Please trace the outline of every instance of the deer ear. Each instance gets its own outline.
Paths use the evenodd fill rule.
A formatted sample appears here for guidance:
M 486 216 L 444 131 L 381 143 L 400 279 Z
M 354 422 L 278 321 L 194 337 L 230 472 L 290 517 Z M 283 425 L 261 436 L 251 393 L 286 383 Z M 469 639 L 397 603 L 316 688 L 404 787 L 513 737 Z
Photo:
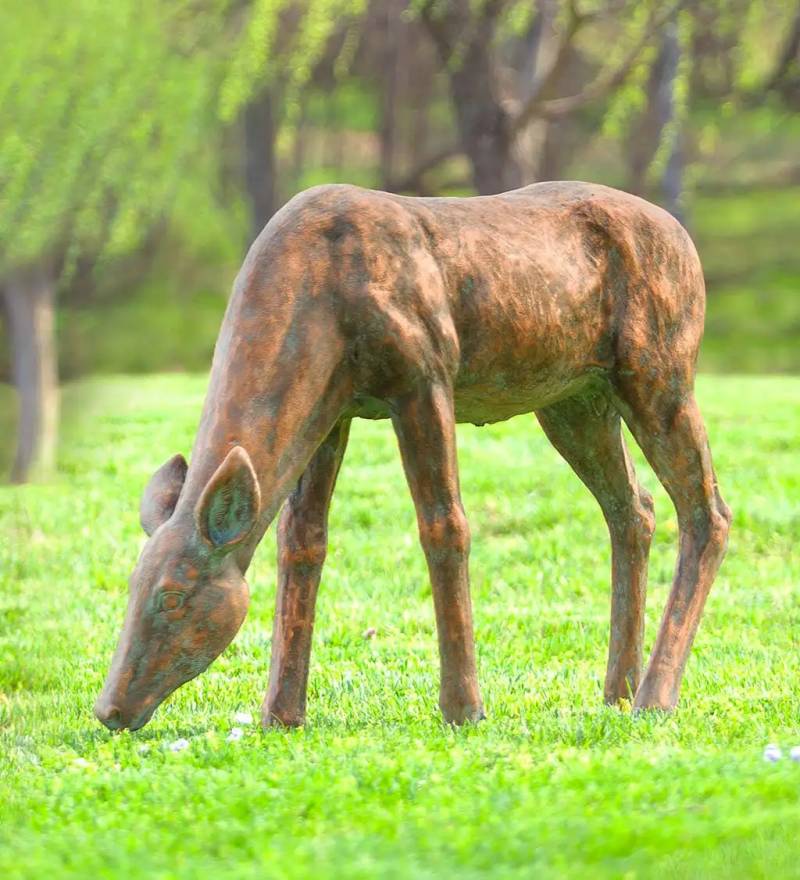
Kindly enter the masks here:
M 195 517 L 200 534 L 208 543 L 217 548 L 232 547 L 241 542 L 254 527 L 260 511 L 260 490 L 252 463 L 246 451 L 237 445 L 229 453 L 213 475 L 204 489 L 195 509 Z
M 170 459 L 155 472 L 145 488 L 140 504 L 140 523 L 148 536 L 152 535 L 155 530 L 170 518 L 174 510 L 184 483 L 187 470 L 187 463 L 183 455 L 177 454 Z

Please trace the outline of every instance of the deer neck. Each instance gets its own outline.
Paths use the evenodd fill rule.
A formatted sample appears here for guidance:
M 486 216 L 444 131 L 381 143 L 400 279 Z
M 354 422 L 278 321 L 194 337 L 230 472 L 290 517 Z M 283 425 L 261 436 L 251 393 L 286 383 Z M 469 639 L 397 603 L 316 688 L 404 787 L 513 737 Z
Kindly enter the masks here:
M 244 573 L 261 538 L 305 468 L 312 455 L 338 421 L 352 394 L 351 381 L 346 369 L 345 346 L 331 310 L 321 301 L 304 293 L 282 297 L 259 296 L 251 284 L 233 292 L 215 349 L 207 396 L 179 505 L 184 516 L 193 511 L 205 485 L 233 446 L 242 446 L 251 458 L 260 488 L 262 509 L 256 526 L 236 554 L 237 562 Z

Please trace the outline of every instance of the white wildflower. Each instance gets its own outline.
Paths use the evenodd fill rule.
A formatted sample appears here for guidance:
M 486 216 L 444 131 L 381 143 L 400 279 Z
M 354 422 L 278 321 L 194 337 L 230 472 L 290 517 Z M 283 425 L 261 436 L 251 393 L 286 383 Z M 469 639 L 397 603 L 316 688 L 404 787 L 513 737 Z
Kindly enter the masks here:
M 243 736 L 244 732 L 241 727 L 233 727 L 230 732 L 226 739 L 227 742 L 236 742 L 240 740 Z
M 779 761 L 782 757 L 782 751 L 777 744 L 768 744 L 764 750 L 763 757 L 765 761 L 772 763 Z
M 790 751 L 790 756 L 791 760 L 796 762 L 800 762 L 800 745 L 793 747 Z
M 169 745 L 170 751 L 175 752 L 179 752 L 185 750 L 190 744 L 188 740 L 184 738 L 180 738 Z
M 249 725 L 253 723 L 253 717 L 251 713 L 247 712 L 237 712 L 234 716 L 234 721 L 238 724 Z

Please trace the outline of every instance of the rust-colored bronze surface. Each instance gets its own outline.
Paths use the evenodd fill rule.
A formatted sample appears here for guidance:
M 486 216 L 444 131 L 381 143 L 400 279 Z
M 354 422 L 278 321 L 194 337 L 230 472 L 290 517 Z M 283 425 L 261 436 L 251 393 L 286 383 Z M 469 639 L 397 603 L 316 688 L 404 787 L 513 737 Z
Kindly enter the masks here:
M 128 610 L 117 650 L 95 713 L 109 728 L 141 727 L 168 693 L 206 668 L 233 638 L 246 613 L 248 594 L 244 577 L 256 546 L 285 501 L 278 531 L 279 579 L 269 688 L 263 710 L 263 723 L 303 723 L 315 600 L 326 549 L 327 514 L 352 417 L 392 418 L 414 503 L 433 589 L 441 662 L 440 705 L 446 720 L 458 723 L 484 715 L 476 674 L 468 575 L 469 529 L 460 499 L 455 422 L 483 424 L 534 411 L 551 441 L 595 496 L 608 522 L 613 552 L 610 648 L 605 688 L 607 702 L 632 697 L 636 708 L 672 708 L 708 592 L 725 551 L 731 513 L 721 499 L 693 386 L 706 300 L 700 263 L 687 233 L 669 214 L 637 198 L 599 185 L 565 182 L 538 184 L 495 197 L 414 199 L 345 186 L 320 186 L 301 194 L 277 213 L 253 245 L 236 281 L 214 355 L 210 385 L 190 464 L 176 455 L 153 476 L 142 501 L 142 524 L 150 536 L 132 576 Z M 653 501 L 637 481 L 621 432 L 623 418 L 676 506 L 681 537 L 675 578 L 647 671 L 640 680 L 648 550 L 654 526 Z

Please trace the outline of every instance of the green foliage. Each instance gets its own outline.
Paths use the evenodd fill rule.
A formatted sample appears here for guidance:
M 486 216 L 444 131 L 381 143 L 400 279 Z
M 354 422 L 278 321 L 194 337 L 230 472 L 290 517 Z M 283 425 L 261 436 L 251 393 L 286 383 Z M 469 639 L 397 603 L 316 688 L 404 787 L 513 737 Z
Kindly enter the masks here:
M 244 103 L 269 82 L 279 95 L 281 124 L 278 140 L 280 198 L 320 181 L 344 180 L 368 186 L 379 185 L 377 138 L 381 113 L 380 95 L 370 76 L 343 76 L 334 86 L 309 79 L 336 30 L 334 76 L 345 73 L 360 37 L 366 0 L 134 0 L 33 1 L 5 4 L 0 40 L 0 276 L 14 264 L 66 255 L 67 271 L 88 254 L 101 290 L 131 302 L 108 305 L 102 295 L 81 310 L 68 303 L 60 316 L 61 366 L 68 377 L 87 370 L 125 371 L 203 366 L 215 332 L 214 321 L 240 261 L 246 226 L 237 123 Z M 692 160 L 686 171 L 690 222 L 712 282 L 705 366 L 717 369 L 800 369 L 795 301 L 800 275 L 793 232 L 798 221 L 795 190 L 709 197 L 691 192 L 693 184 L 736 187 L 789 176 L 796 162 L 797 118 L 768 101 L 751 107 L 743 98 L 764 84 L 784 40 L 795 6 L 778 0 L 712 0 L 686 9 L 680 16 L 681 65 L 675 87 L 677 115 L 664 132 L 650 175 L 660 174 L 679 125 L 684 124 Z M 585 144 L 564 174 L 625 186 L 620 147 L 645 99 L 644 87 L 658 46 L 654 39 L 617 93 L 582 112 L 572 125 Z M 601 0 L 557 3 L 556 30 L 562 34 L 572 9 L 588 17 L 575 40 L 589 77 L 615 69 L 640 36 L 656 0 L 627 0 L 622 6 Z M 395 166 L 400 171 L 457 137 L 449 96 L 440 75 L 424 108 L 398 108 Z M 127 284 L 118 278 L 118 256 L 136 250 L 155 222 L 164 233 L 157 274 Z M 505 1 L 495 48 L 502 84 L 510 36 L 524 34 L 540 7 L 524 0 Z M 446 194 L 470 194 L 468 165 L 463 155 L 430 172 L 425 183 L 439 182 Z M 306 128 L 306 163 L 294 164 L 295 125 L 301 98 Z M 408 150 L 415 113 L 423 113 L 425 149 Z M 748 231 L 729 246 L 729 222 L 749 212 Z M 709 86 L 707 97 L 688 94 L 699 68 Z M 698 50 L 697 38 L 708 24 L 715 38 Z M 719 98 L 713 89 L 732 76 L 732 87 Z M 7 376 L 7 353 L 0 349 L 0 375 Z M 150 344 L 138 345 L 137 336 L 146 326 Z M 418 13 L 422 0 L 413 0 L 408 16 Z M 193 333 L 182 330 L 194 314 Z M 603 138 L 594 136 L 603 119 Z
M 138 290 L 134 297 L 115 298 L 109 303 L 86 308 L 61 309 L 59 317 L 59 374 L 65 381 L 77 376 L 98 373 L 147 373 L 155 369 L 204 371 L 209 368 L 220 324 L 227 300 L 225 293 L 231 284 L 221 284 L 219 290 L 197 290 L 190 296 L 182 296 L 165 282 L 153 283 Z
M 47 0 L 10 4 L 4 12 L 0 92 L 3 110 L 0 143 L 0 271 L 34 260 L 65 258 L 67 275 L 79 257 L 88 254 L 108 262 L 138 246 L 156 221 L 169 214 L 187 231 L 202 218 L 205 226 L 233 216 L 216 193 L 225 124 L 233 121 L 249 96 L 281 66 L 290 92 L 304 85 L 334 26 L 348 16 L 354 17 L 363 9 L 363 0 L 310 0 L 303 8 L 292 7 L 293 24 L 285 26 L 289 0 L 260 0 L 244 11 L 245 22 L 229 0 L 77 0 L 68 4 Z M 293 37 L 285 46 L 286 26 Z
M 721 2 L 723 19 L 727 21 L 736 46 L 732 55 L 735 73 L 735 84 L 741 93 L 757 91 L 769 77 L 782 46 L 782 40 L 789 30 L 791 21 L 795 13 L 795 4 L 779 0 L 748 0 L 740 12 L 734 4 Z
M 705 0 L 695 8 L 698 21 L 703 21 L 707 36 L 713 37 L 693 59 L 700 80 L 709 92 L 736 106 L 744 98 L 754 95 L 763 100 L 761 93 L 772 72 L 795 15 L 795 4 L 779 0 Z
M 529 29 L 537 14 L 537 6 L 523 0 L 516 0 L 510 3 L 502 24 L 502 29 L 507 30 L 508 33 L 517 36 L 521 36 Z
M 438 721 L 436 639 L 425 563 L 417 542 L 415 519 L 389 423 L 356 423 L 333 505 L 329 552 L 321 590 L 310 681 L 309 724 L 303 731 L 261 733 L 253 724 L 238 743 L 225 742 L 237 711 L 257 712 L 266 683 L 275 578 L 274 541 L 268 534 L 250 572 L 250 615 L 236 641 L 206 673 L 180 690 L 141 733 L 111 736 L 91 718 L 91 705 L 105 673 L 126 602 L 126 581 L 142 537 L 137 518 L 138 495 L 151 472 L 176 450 L 189 451 L 198 419 L 205 379 L 164 376 L 87 382 L 65 390 L 67 422 L 60 486 L 0 489 L 0 795 L 0 874 L 5 879 L 106 877 L 232 880 L 236 878 L 611 878 L 775 878 L 797 876 L 800 764 L 763 762 L 765 743 L 800 744 L 799 474 L 800 380 L 704 378 L 699 388 L 723 493 L 735 512 L 730 548 L 711 596 L 687 670 L 681 706 L 672 717 L 638 716 L 602 706 L 602 678 L 607 647 L 610 555 L 605 525 L 593 499 L 527 416 L 487 429 L 459 428 L 462 483 L 473 532 L 472 572 L 480 673 L 489 717 L 482 725 L 454 732 Z M 656 497 L 658 525 L 651 562 L 646 642 L 652 641 L 674 567 L 677 533 L 673 507 L 637 454 L 638 473 Z M 179 736 L 190 740 L 186 752 L 168 750 Z
M 374 132 L 378 127 L 380 122 L 379 109 L 374 91 L 364 82 L 351 78 L 338 86 L 330 95 L 319 90 L 309 89 L 305 97 L 305 108 L 306 120 L 308 124 L 317 126 L 331 132 Z
M 680 58 L 678 72 L 673 85 L 674 115 L 661 133 L 659 147 L 650 168 L 651 176 L 655 177 L 663 171 L 678 132 L 689 121 L 690 101 L 690 83 L 696 67 L 709 90 L 722 93 L 722 105 L 715 107 L 715 114 L 706 118 L 704 127 L 698 134 L 698 140 L 706 146 L 717 137 L 724 118 L 738 111 L 743 100 L 762 89 L 767 81 L 794 15 L 794 7 L 779 0 L 713 0 L 698 7 L 685 7 L 677 17 Z M 651 45 L 642 52 L 626 82 L 612 94 L 603 122 L 603 133 L 618 140 L 626 137 L 632 123 L 645 108 L 647 79 L 650 68 L 657 56 L 657 46 Z M 644 28 L 653 5 L 647 2 L 633 3 L 625 28 L 630 42 Z M 710 28 L 719 47 L 713 50 L 694 40 L 699 20 Z M 691 189 L 694 170 L 690 166 L 685 186 Z M 614 51 L 618 54 L 624 51 L 625 41 L 621 40 Z
M 800 226 L 800 190 L 795 187 L 698 197 L 694 204 L 694 232 L 706 274 L 708 291 L 705 340 L 701 356 L 701 368 L 735 373 L 765 371 L 800 372 L 800 255 L 796 243 L 796 231 Z
M 232 120 L 252 93 L 268 76 L 267 64 L 269 48 L 274 41 L 284 3 L 280 0 L 255 0 L 236 53 L 221 89 L 220 96 L 220 115 L 225 120 Z
M 295 103 L 299 89 L 307 83 L 315 65 L 335 27 L 347 22 L 354 24 L 365 8 L 366 0 L 309 0 L 295 5 L 286 0 L 254 0 L 248 15 L 220 92 L 219 110 L 222 121 L 231 121 L 253 94 L 265 84 L 277 81 L 286 91 L 284 98 L 291 106 Z
M 646 87 L 650 69 L 658 53 L 656 45 L 648 45 L 641 53 L 635 63 L 632 71 L 620 88 L 615 91 L 611 96 L 603 122 L 603 134 L 617 138 L 622 138 L 634 118 L 644 110 L 646 105 Z M 616 41 L 609 51 L 610 58 L 604 60 L 610 70 L 619 66 L 628 48 L 643 32 L 653 12 L 653 3 L 631 3 L 630 15 L 624 21 L 622 38 Z
M 189 186 L 198 186 L 198 157 L 202 157 L 212 131 L 209 102 L 220 73 L 220 61 L 213 49 L 208 16 L 217 16 L 223 5 L 215 1 L 198 11 L 190 0 L 117 0 L 113 3 L 79 0 L 66 4 L 50 0 L 5 5 L 0 80 L 3 109 L 0 137 L 0 268 L 65 254 L 68 270 L 80 254 L 101 252 L 111 257 L 136 247 L 154 220 Z

